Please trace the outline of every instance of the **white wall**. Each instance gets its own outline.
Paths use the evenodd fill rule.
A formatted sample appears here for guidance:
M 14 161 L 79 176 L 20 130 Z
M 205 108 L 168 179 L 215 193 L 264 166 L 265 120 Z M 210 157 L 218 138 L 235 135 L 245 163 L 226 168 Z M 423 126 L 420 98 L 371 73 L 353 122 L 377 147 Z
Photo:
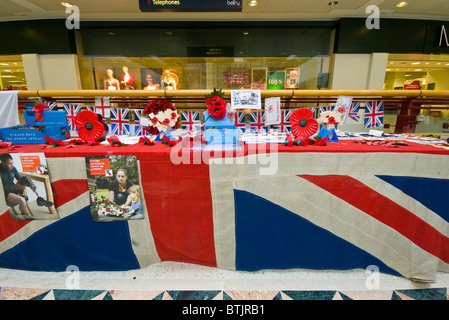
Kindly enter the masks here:
M 76 55 L 70 54 L 53 54 L 49 55 L 27 54 L 22 55 L 26 80 L 27 84 L 29 90 L 76 90 L 81 89 L 81 83 L 79 73 L 78 60 Z

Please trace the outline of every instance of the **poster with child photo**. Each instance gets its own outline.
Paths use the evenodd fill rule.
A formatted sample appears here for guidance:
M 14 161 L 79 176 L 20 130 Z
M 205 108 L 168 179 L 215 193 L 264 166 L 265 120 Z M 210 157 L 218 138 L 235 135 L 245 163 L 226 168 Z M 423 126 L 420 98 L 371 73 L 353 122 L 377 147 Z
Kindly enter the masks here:
M 142 199 L 142 194 L 139 181 L 139 176 L 138 165 L 136 157 L 131 155 L 110 155 L 108 156 L 90 156 L 86 157 L 86 165 L 89 188 L 91 213 L 94 220 L 102 222 L 124 220 L 137 220 L 144 219 L 144 207 Z

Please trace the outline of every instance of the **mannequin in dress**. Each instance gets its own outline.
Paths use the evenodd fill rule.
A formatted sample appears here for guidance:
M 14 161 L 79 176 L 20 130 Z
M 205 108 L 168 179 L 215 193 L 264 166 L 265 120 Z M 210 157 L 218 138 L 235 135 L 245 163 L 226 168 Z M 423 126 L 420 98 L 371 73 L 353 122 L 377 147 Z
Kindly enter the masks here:
M 124 73 L 121 78 L 121 83 L 124 87 L 125 90 L 135 89 L 135 79 L 133 75 L 129 73 L 128 67 L 127 66 L 123 66 L 123 73 Z
M 170 71 L 168 70 L 166 70 L 164 76 L 162 77 L 161 84 L 162 88 L 168 90 L 176 90 L 176 82 L 171 78 L 170 77 Z
M 108 90 L 120 90 L 120 84 L 119 80 L 114 78 L 113 75 L 113 70 L 111 69 L 107 69 L 107 74 L 108 78 L 105 81 L 105 88 Z
M 143 90 L 160 90 L 161 88 L 162 87 L 158 84 L 153 83 L 153 79 L 151 74 L 149 73 L 147 73 L 146 76 L 147 86 L 144 87 Z

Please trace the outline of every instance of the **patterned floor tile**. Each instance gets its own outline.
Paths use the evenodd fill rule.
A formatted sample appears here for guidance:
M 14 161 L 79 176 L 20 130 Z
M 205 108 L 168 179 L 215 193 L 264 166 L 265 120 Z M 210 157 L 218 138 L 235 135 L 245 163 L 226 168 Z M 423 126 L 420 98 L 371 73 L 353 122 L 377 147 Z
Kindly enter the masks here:
M 336 291 L 284 291 L 282 292 L 293 300 L 332 300 L 336 293 Z
M 447 300 L 447 288 L 433 288 L 431 289 L 413 289 L 401 290 L 397 290 L 395 291 L 399 294 L 400 293 L 404 295 L 409 297 L 414 300 Z
M 212 300 L 222 291 L 195 291 L 191 290 L 193 291 L 167 291 L 168 295 L 174 300 Z
M 262 290 L 247 291 L 237 290 L 239 291 L 231 290 L 227 290 L 226 293 L 230 296 L 232 300 L 272 300 L 278 295 L 279 291 L 260 291 Z

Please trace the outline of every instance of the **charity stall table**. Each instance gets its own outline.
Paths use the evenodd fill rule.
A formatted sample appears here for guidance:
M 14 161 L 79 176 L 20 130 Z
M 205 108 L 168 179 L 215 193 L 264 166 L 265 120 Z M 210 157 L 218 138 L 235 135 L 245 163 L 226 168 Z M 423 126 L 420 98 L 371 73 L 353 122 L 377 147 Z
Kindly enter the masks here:
M 179 144 L 172 146 L 159 142 L 152 144 L 139 143 L 132 145 L 88 144 L 52 146 L 44 145 L 17 145 L 0 149 L 0 153 L 19 154 L 43 153 L 46 159 L 56 213 L 55 219 L 14 220 L 4 199 L 0 197 L 0 267 L 36 271 L 65 271 L 68 266 L 75 265 L 82 271 L 115 271 L 142 268 L 160 261 L 176 261 L 226 269 L 247 271 L 297 268 L 342 270 L 371 267 L 383 272 L 413 279 L 434 281 L 437 271 L 449 271 L 449 207 L 446 199 L 449 189 L 449 150 L 411 142 L 394 146 L 358 143 L 350 139 L 324 145 L 290 146 L 282 144 L 244 144 L 241 150 L 210 151 Z M 142 194 L 143 219 L 95 220 L 91 210 L 92 185 L 87 175 L 87 157 L 117 156 L 136 156 L 138 169 L 138 181 Z

